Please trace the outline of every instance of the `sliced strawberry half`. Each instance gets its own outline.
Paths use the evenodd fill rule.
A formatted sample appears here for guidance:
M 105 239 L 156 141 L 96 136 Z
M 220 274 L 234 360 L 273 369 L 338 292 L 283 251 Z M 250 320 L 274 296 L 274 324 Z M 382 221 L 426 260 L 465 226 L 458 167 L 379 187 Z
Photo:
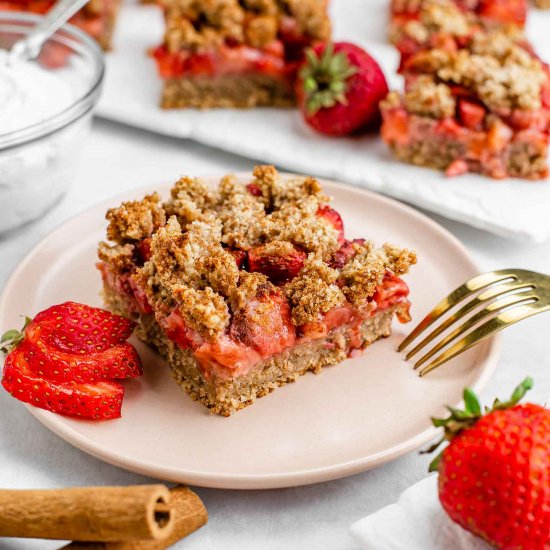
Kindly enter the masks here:
M 342 219 L 339 213 L 334 209 L 329 206 L 323 206 L 318 209 L 316 216 L 326 219 L 339 233 L 339 243 L 343 244 L 345 240 L 344 235 L 344 224 Z
M 290 250 L 283 253 L 274 253 L 269 250 L 268 246 L 263 245 L 254 248 L 248 252 L 249 272 L 259 272 L 269 277 L 270 281 L 275 284 L 283 284 L 288 282 L 297 276 L 302 269 L 307 256 L 304 251 L 294 246 L 289 245 Z
M 48 348 L 81 355 L 101 352 L 124 342 L 131 336 L 135 323 L 130 320 L 104 310 L 72 302 L 67 302 L 49 308 L 38 314 L 27 327 L 25 337 L 33 343 L 41 340 Z
M 138 377 L 143 373 L 138 353 L 132 345 L 126 342 L 118 345 L 99 353 L 84 355 L 77 355 L 48 348 L 41 342 L 34 344 L 26 340 L 21 347 L 24 352 L 25 359 L 32 372 L 49 380 L 67 382 L 65 381 L 88 382 L 103 380 L 122 379 Z
M 7 356 L 3 371 L 2 385 L 11 395 L 21 401 L 29 403 L 37 407 L 63 415 L 102 420 L 120 418 L 124 390 L 123 386 L 118 382 L 102 381 L 93 383 L 63 382 L 54 382 L 43 378 L 33 373 L 28 364 L 25 357 L 27 353 L 26 344 L 22 344 Z

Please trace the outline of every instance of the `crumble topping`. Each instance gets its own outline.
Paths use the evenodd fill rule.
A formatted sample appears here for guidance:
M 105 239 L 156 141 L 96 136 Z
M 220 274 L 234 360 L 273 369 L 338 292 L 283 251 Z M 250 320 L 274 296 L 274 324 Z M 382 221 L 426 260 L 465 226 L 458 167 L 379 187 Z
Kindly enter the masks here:
M 415 60 L 415 68 L 423 70 L 434 71 L 441 80 L 465 86 L 473 90 L 488 107 L 494 109 L 509 109 L 536 110 L 541 107 L 541 91 L 547 77 L 540 62 L 519 46 L 511 45 L 500 59 L 492 56 L 472 53 L 467 50 L 460 50 L 456 52 L 448 52 L 441 50 L 432 50 L 419 55 Z
M 174 288 L 173 292 L 179 307 L 179 310 L 188 326 L 197 331 L 203 336 L 210 339 L 219 337 L 225 330 L 229 326 L 230 316 L 228 308 L 224 298 L 215 292 L 210 287 L 200 290 L 181 285 Z
M 437 84 L 430 76 L 422 76 L 410 84 L 404 96 L 404 103 L 407 110 L 412 113 L 438 119 L 455 116 L 456 102 L 449 87 L 443 83 Z
M 206 338 L 215 338 L 225 331 L 233 316 L 246 309 L 252 301 L 276 293 L 287 298 L 291 311 L 292 322 L 297 325 L 318 320 L 320 315 L 345 303 L 346 299 L 356 306 L 370 297 L 388 269 L 398 274 L 404 273 L 415 260 L 414 253 L 388 245 L 375 251 L 371 244 L 353 243 L 354 252 L 341 270 L 330 267 L 334 254 L 341 249 L 340 232 L 318 210 L 329 202 L 317 180 L 307 177 L 282 178 L 273 167 L 264 166 L 254 169 L 253 189 L 242 184 L 232 175 L 223 177 L 216 192 L 200 180 L 183 177 L 176 183 L 165 206 L 168 220 L 156 194 L 109 210 L 108 236 L 115 244 L 99 243 L 98 256 L 115 273 L 130 271 L 134 280 L 145 292 L 157 315 L 162 318 L 178 307 L 188 325 Z M 275 286 L 265 274 L 247 272 L 246 251 L 260 246 L 263 254 L 273 258 L 286 258 L 296 253 L 297 246 L 309 253 L 302 270 L 288 283 Z M 141 268 L 135 264 L 135 251 L 139 247 L 138 234 L 142 239 L 151 236 L 149 258 Z
M 100 260 L 108 264 L 114 272 L 119 273 L 129 270 L 134 266 L 134 246 L 130 244 L 118 245 L 114 245 L 112 246 L 105 242 L 100 242 L 98 246 L 98 256 Z
M 411 265 L 416 264 L 416 254 L 408 249 L 402 249 L 388 243 L 381 248 L 375 249 L 372 242 L 366 242 L 362 244 L 354 243 L 356 253 L 350 262 L 343 267 L 339 277 L 339 281 L 342 291 L 348 300 L 359 310 L 367 305 L 367 299 L 374 294 L 377 286 L 381 284 L 387 270 L 398 275 L 406 273 Z
M 430 32 L 439 32 L 456 36 L 467 36 L 470 31 L 470 23 L 466 14 L 457 7 L 455 3 L 449 0 L 425 0 L 423 4 L 420 16 L 421 21 Z
M 198 259 L 197 269 L 204 274 L 209 286 L 215 291 L 225 297 L 229 297 L 236 291 L 239 280 L 239 269 L 233 255 L 220 247 L 220 249 Z
M 326 11 L 327 0 L 164 0 L 166 27 L 164 42 L 169 52 L 175 52 L 185 48 L 196 50 L 218 47 L 227 42 L 245 44 L 260 49 L 265 47 L 277 38 L 282 25 L 290 21 L 294 32 L 315 40 L 328 40 L 330 36 L 330 23 Z
M 325 313 L 343 304 L 345 300 L 345 296 L 336 283 L 340 273 L 329 266 L 314 254 L 310 254 L 307 259 L 302 270 L 299 275 L 285 287 L 285 292 L 292 311 L 291 321 L 297 326 L 318 320 L 320 314 Z
M 455 3 L 449 0 L 425 0 L 422 5 L 419 16 L 419 20 L 412 20 L 406 23 L 403 29 L 406 35 L 421 43 L 426 42 L 432 34 L 439 33 L 459 37 L 469 36 L 471 29 L 471 20 L 466 13 L 460 10 Z
M 166 225 L 160 229 L 153 237 L 151 244 L 152 255 L 150 261 L 154 265 L 156 273 L 160 281 L 165 287 L 170 288 L 184 284 L 196 288 L 200 286 L 203 279 L 203 274 L 199 269 L 198 261 L 203 256 L 207 256 L 213 248 L 221 250 L 220 242 L 221 236 L 221 224 L 217 222 L 208 223 L 199 221 L 192 222 L 186 231 L 182 233 L 182 229 L 176 218 L 172 216 Z
M 262 222 L 265 217 L 265 210 L 263 204 L 247 191 L 243 185 L 239 184 L 236 176 L 226 176 L 220 183 L 220 190 L 222 203 L 218 215 L 223 225 L 223 242 L 228 245 L 246 250 L 255 245 L 259 240 L 262 233 Z
M 242 270 L 239 279 L 239 285 L 231 295 L 230 300 L 232 311 L 236 313 L 244 309 L 251 300 L 267 295 L 276 291 L 276 287 L 270 282 L 266 275 L 259 273 L 250 273 Z
M 163 205 L 167 216 L 176 216 L 181 226 L 185 227 L 194 220 L 204 220 L 206 216 L 205 212 L 215 206 L 217 199 L 211 189 L 201 180 L 197 178 L 186 177 L 182 177 L 174 186 L 171 190 L 171 197 L 169 201 Z
M 160 227 L 165 223 L 165 214 L 160 202 L 160 197 L 157 192 L 146 196 L 142 201 L 130 201 L 122 203 L 119 207 L 109 209 L 105 217 L 109 222 L 107 233 L 108 239 L 117 243 L 122 244 L 129 241 L 138 241 L 144 238 L 149 237 Z

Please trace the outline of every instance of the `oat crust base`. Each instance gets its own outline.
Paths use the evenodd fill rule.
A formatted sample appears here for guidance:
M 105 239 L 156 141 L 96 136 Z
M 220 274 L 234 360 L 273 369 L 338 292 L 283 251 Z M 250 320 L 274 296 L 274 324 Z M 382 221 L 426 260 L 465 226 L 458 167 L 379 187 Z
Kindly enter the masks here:
M 251 74 L 234 76 L 179 78 L 169 79 L 165 82 L 160 106 L 165 109 L 184 108 L 197 108 L 201 109 L 216 108 L 251 108 L 264 106 L 281 107 L 292 107 L 295 103 L 294 94 L 289 84 L 279 79 L 272 78 L 268 76 Z
M 200 367 L 191 351 L 180 349 L 175 343 L 168 339 L 157 323 L 153 314 L 133 316 L 137 323 L 136 334 L 142 341 L 154 347 L 167 362 L 177 383 L 193 400 L 198 401 L 215 413 L 226 417 L 251 404 L 257 399 L 267 395 L 278 387 L 295 381 L 301 376 L 310 371 L 319 374 L 324 367 L 337 365 L 347 358 L 350 345 L 345 327 L 333 330 L 327 337 L 295 346 L 263 362 L 245 376 L 230 380 L 207 381 L 202 374 Z M 360 332 L 364 348 L 381 338 L 390 336 L 393 316 L 401 306 L 397 305 L 366 320 L 363 324 Z M 128 306 L 123 298 L 105 286 L 104 299 L 107 306 L 112 312 L 128 317 Z

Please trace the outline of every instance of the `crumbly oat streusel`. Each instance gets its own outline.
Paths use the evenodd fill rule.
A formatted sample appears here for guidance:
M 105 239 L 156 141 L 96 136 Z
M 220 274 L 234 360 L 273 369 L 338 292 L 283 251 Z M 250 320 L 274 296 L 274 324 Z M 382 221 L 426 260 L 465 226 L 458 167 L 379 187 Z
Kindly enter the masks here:
M 476 54 L 464 49 L 456 52 L 449 52 L 437 49 L 426 52 L 416 58 L 414 69 L 433 71 L 443 81 L 462 85 L 472 89 L 490 109 L 510 109 L 535 110 L 541 108 L 541 91 L 547 77 L 540 62 L 526 51 L 517 45 L 509 45 L 500 58 L 489 55 Z
M 100 243 L 99 257 L 118 273 L 131 266 L 137 240 L 152 236 L 150 247 L 150 259 L 131 276 L 144 288 L 151 304 L 165 315 L 176 304 L 187 324 L 207 339 L 215 339 L 226 329 L 232 316 L 243 310 L 250 301 L 263 295 L 282 292 L 288 298 L 293 323 L 297 325 L 317 320 L 320 315 L 344 303 L 346 299 L 356 306 L 372 295 L 387 269 L 399 274 L 405 272 L 416 260 L 412 252 L 387 246 L 375 251 L 371 244 L 355 245 L 355 255 L 341 271 L 330 267 L 331 258 L 341 245 L 341 235 L 332 223 L 320 213 L 329 203 L 317 179 L 309 177 L 282 178 L 272 165 L 256 167 L 249 186 L 242 185 L 235 176 L 223 177 L 217 190 L 213 190 L 199 179 L 183 177 L 173 187 L 169 201 L 162 206 L 158 195 L 149 195 L 144 200 L 127 203 L 108 211 L 109 227 L 108 236 L 118 244 Z M 309 254 L 303 268 L 291 282 L 279 289 L 262 273 L 251 273 L 239 267 L 232 251 L 245 251 L 261 246 L 263 252 L 271 257 L 282 257 L 301 249 Z
M 410 84 L 404 96 L 404 103 L 406 108 L 409 112 L 423 116 L 428 116 L 437 119 L 454 116 L 456 107 L 456 102 L 449 87 L 445 84 L 435 82 L 431 76 L 422 76 Z
M 263 48 L 276 39 L 281 25 L 285 17 L 292 17 L 297 26 L 296 31 L 315 40 L 327 40 L 330 35 L 330 22 L 326 15 L 326 0 L 250 0 L 242 2 L 235 0 L 163 0 L 167 25 L 164 40 L 169 52 L 178 51 L 183 48 L 198 50 L 218 47 L 229 40 L 237 44 L 242 43 L 257 48 Z
M 146 196 L 142 201 L 130 201 L 122 203 L 119 207 L 110 209 L 106 215 L 109 225 L 107 229 L 107 235 L 110 240 L 122 244 L 137 241 L 150 236 L 160 227 L 164 224 L 166 219 L 164 211 L 160 204 L 160 197 L 157 192 Z

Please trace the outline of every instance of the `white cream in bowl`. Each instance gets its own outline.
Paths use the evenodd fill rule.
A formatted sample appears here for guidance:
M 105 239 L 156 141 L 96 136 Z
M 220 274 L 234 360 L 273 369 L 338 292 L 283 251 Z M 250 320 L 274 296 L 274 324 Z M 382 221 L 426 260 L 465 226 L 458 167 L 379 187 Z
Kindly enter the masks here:
M 69 67 L 51 70 L 34 61 L 17 61 L 11 64 L 6 63 L 7 51 L 0 51 L 0 141 L 15 132 L 36 128 L 38 135 L 19 145 L 0 149 L 0 232 L 6 231 L 38 217 L 56 202 L 72 182 L 78 151 L 91 120 L 91 112 L 54 131 L 41 133 L 41 126 L 70 108 L 78 98 L 79 94 Z

